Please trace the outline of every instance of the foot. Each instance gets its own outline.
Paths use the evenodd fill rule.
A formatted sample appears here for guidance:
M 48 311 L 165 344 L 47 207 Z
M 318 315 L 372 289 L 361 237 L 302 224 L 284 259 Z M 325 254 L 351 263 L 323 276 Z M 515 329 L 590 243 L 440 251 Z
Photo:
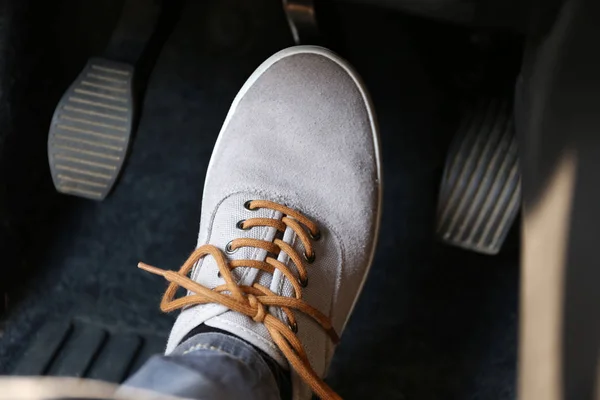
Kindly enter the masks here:
M 292 373 L 294 399 L 309 399 L 312 391 L 324 399 L 336 395 L 323 381 L 339 336 L 343 331 L 366 278 L 373 258 L 380 216 L 381 182 L 378 136 L 373 108 L 361 80 L 346 62 L 328 50 L 316 47 L 300 46 L 280 51 L 263 63 L 240 90 L 227 116 L 216 143 L 207 173 L 203 198 L 198 248 L 178 273 L 164 271 L 141 264 L 143 268 L 162 275 L 172 282 L 160 305 L 166 312 L 186 306 L 177 319 L 168 342 L 167 353 L 171 352 L 192 329 L 202 324 L 230 332 L 259 348 Z M 188 289 L 188 296 L 173 301 L 178 286 Z

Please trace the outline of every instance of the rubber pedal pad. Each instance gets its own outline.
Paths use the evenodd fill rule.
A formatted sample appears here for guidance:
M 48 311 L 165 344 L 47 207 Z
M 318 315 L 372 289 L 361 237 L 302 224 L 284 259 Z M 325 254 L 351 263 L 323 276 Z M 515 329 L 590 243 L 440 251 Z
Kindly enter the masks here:
M 92 58 L 62 97 L 54 113 L 50 129 L 48 143 L 48 153 L 51 172 L 55 187 L 59 192 L 95 200 L 103 200 L 114 186 L 125 160 L 133 129 L 134 108 L 133 95 L 133 84 L 134 66 L 101 58 Z
M 521 202 L 520 172 L 518 162 L 518 152 L 512 110 L 512 102 L 505 99 L 484 99 L 468 109 L 453 140 L 447 158 L 439 195 L 436 234 L 445 243 L 484 254 L 498 254 L 512 225 L 518 214 Z

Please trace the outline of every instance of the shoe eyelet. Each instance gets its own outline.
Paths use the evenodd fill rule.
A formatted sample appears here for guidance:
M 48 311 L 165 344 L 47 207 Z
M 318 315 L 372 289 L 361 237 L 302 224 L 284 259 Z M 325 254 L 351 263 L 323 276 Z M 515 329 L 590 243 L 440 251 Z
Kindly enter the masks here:
M 226 254 L 231 254 L 235 253 L 238 249 L 232 249 L 232 241 L 229 241 L 225 247 L 225 250 Z
M 297 333 L 298 331 L 298 326 L 296 322 L 295 321 L 292 325 L 292 323 L 288 323 L 288 326 L 293 333 Z
M 253 200 L 249 200 L 244 203 L 244 208 L 247 210 L 252 211 L 256 211 L 259 209 L 257 208 L 251 208 L 251 204 Z
M 244 219 L 245 220 L 241 220 L 236 223 L 236 227 L 241 230 L 246 231 L 251 229 L 250 227 L 248 228 L 244 228 L 243 225 L 244 224 L 246 220 Z
M 303 279 L 299 277 L 298 282 L 302 288 L 306 288 L 308 285 L 308 278 Z
M 317 231 L 316 234 L 312 234 L 312 232 L 309 232 L 309 236 L 313 241 L 317 241 L 321 239 L 321 232 L 319 231 Z
M 313 252 L 313 254 L 309 256 L 305 251 L 304 253 L 304 257 L 306 261 L 310 264 L 311 264 L 315 261 L 316 257 L 316 256 Z

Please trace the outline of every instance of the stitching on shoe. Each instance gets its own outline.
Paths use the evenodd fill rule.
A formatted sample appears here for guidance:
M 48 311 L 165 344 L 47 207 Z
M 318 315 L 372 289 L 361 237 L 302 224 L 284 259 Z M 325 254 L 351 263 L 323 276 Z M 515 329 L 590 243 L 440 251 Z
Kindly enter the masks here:
M 250 188 L 243 188 L 226 196 L 217 203 L 211 212 L 210 221 L 208 227 L 208 234 L 204 242 L 209 243 L 213 233 L 214 222 L 216 217 L 216 212 L 223 203 L 230 198 L 237 195 L 247 193 L 254 196 L 264 197 L 268 199 L 287 201 L 292 199 L 277 192 L 273 191 L 265 192 Z M 340 265 L 343 271 L 336 275 L 333 297 L 336 298 L 340 291 L 346 252 L 344 244 L 340 237 L 332 227 L 330 220 L 317 211 L 310 209 L 308 212 L 308 216 L 316 219 L 326 226 L 330 234 L 336 239 L 335 241 L 339 247 L 340 253 Z M 280 351 L 270 342 L 266 341 L 263 337 L 252 332 L 234 323 L 220 317 L 221 314 L 216 316 L 211 317 L 245 331 L 270 347 Z M 333 321 L 334 318 L 334 307 L 335 303 L 332 301 L 328 310 L 328 314 Z M 330 343 L 326 343 L 327 352 L 325 359 L 330 355 L 331 350 L 334 346 Z M 206 310 L 211 310 L 219 306 L 216 304 L 206 304 Z M 199 269 L 197 265 L 193 271 L 193 275 L 192 279 L 196 280 Z
M 281 276 L 279 280 L 279 282 L 276 293 L 281 294 L 285 280 L 285 276 Z M 275 312 L 277 316 L 280 320 L 284 321 L 285 316 L 283 311 L 281 308 L 277 308 L 276 307 Z M 297 236 L 295 232 L 294 233 L 292 240 L 290 244 L 293 248 L 296 244 Z M 288 255 L 286 254 L 287 259 L 285 264 L 287 264 L 288 263 L 290 259 Z
M 213 234 L 214 222 L 216 218 L 217 211 L 226 200 L 238 195 L 247 193 L 251 195 L 263 196 L 261 193 L 254 190 L 249 190 L 245 189 L 231 193 L 220 200 L 213 209 L 210 215 L 210 220 L 207 228 L 208 232 L 205 242 L 209 243 Z M 203 263 L 203 259 L 201 263 L 197 264 L 192 271 L 190 278 L 196 282 Z M 220 306 L 217 304 L 205 304 L 205 311 L 206 313 Z M 241 277 L 240 282 L 245 278 L 247 273 L 250 273 L 248 268 Z M 258 249 L 255 249 L 253 255 L 255 258 Z M 204 321 L 214 318 L 219 318 L 218 315 L 214 317 L 210 317 Z M 275 215 L 275 211 L 271 211 L 271 217 Z M 266 236 L 266 231 L 265 234 L 260 238 L 264 240 Z M 190 295 L 189 290 L 186 295 Z M 265 197 L 271 197 L 270 195 Z
M 239 280 L 239 282 L 241 282 L 245 279 L 252 269 L 250 268 L 246 268 L 246 270 L 242 275 Z M 254 248 L 251 255 L 251 259 L 255 259 L 258 253 L 262 249 Z M 267 227 L 264 234 L 260 237 L 261 240 L 265 240 L 267 236 L 268 231 Z M 269 218 L 274 219 L 276 218 L 273 218 L 277 212 L 275 211 L 271 211 L 270 214 Z
M 151 273 L 162 276 L 170 283 L 161 301 L 161 310 L 167 312 L 189 305 L 211 303 L 221 304 L 264 325 L 272 340 L 258 336 L 251 327 L 247 329 L 240 324 L 217 317 L 215 321 L 230 325 L 262 345 L 270 351 L 274 345 L 282 352 L 291 367 L 302 375 L 304 381 L 322 398 L 339 398 L 313 368 L 302 343 L 297 336 L 278 319 L 267 311 L 265 306 L 272 305 L 283 307 L 286 315 L 293 320 L 292 308 L 310 317 L 322 327 L 333 343 L 339 343 L 339 337 L 329 317 L 313 306 L 302 300 L 301 289 L 295 282 L 291 271 L 280 262 L 269 259 L 264 263 L 257 261 L 248 261 L 248 266 L 258 269 L 272 271 L 264 265 L 269 264 L 287 276 L 291 281 L 297 293 L 297 299 L 288 299 L 282 298 L 265 287 L 256 283 L 251 286 L 239 286 L 230 269 L 246 265 L 243 259 L 236 261 L 228 260 L 222 249 L 210 244 L 205 244 L 198 247 L 188 258 L 177 272 L 162 269 L 140 262 L 138 267 Z M 318 232 L 318 225 L 308 217 L 284 204 L 280 204 L 267 200 L 256 200 L 257 208 L 269 208 L 291 217 L 289 221 L 283 217 L 283 224 L 288 228 L 292 228 L 305 248 L 305 257 L 311 264 L 314 251 L 307 229 L 311 232 Z M 303 279 L 306 271 L 298 251 L 291 246 L 295 242 L 293 235 L 288 243 L 276 238 L 273 244 L 247 238 L 233 241 L 235 247 L 246 246 L 261 248 L 273 254 L 279 254 L 283 251 L 292 258 Z M 223 275 L 227 284 L 212 289 L 194 281 L 189 277 L 190 272 L 205 256 L 212 256 Z M 191 297 L 175 298 L 179 287 L 183 287 L 198 294 Z M 259 223 L 255 221 L 251 226 L 261 225 L 272 226 L 281 231 L 284 230 L 283 225 L 266 222 Z M 329 274 L 339 276 L 339 268 L 334 268 Z M 286 259 L 282 254 L 281 261 Z M 276 355 L 282 354 L 275 350 Z
M 217 209 L 218 210 L 224 202 L 234 196 L 246 193 L 251 194 L 257 194 L 260 196 L 259 192 L 254 191 L 250 190 L 238 190 L 240 191 L 233 192 L 223 198 L 216 204 L 211 213 L 210 218 L 209 224 L 207 228 L 208 230 L 208 234 L 206 238 L 205 243 L 209 243 L 213 233 L 214 222 L 216 218 Z M 198 265 L 196 265 L 192 271 L 191 279 L 195 281 L 198 277 L 199 271 Z M 248 272 L 247 270 L 240 279 L 240 281 L 245 277 Z M 275 211 L 271 211 L 271 216 L 275 215 Z M 257 249 L 255 249 L 253 255 L 256 256 Z M 260 238 L 263 239 L 266 237 L 266 233 Z

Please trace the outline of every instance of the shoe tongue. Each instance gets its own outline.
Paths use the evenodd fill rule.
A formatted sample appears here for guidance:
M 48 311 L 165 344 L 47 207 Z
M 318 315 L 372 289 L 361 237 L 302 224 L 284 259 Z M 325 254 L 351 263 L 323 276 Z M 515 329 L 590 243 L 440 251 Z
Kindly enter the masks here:
M 274 343 L 269 333 L 263 324 L 255 322 L 250 317 L 231 311 L 227 311 L 222 314 L 205 321 L 206 325 L 228 331 L 258 347 L 285 368 L 288 368 L 288 363 Z M 241 267 L 233 271 L 234 276 L 241 285 L 251 285 L 256 282 L 276 293 L 290 297 L 294 295 L 294 290 L 292 285 L 278 269 L 272 274 L 253 268 Z M 229 259 L 248 259 L 264 261 L 267 255 L 266 250 L 251 248 L 242 248 L 232 254 L 228 255 Z M 278 233 L 274 228 L 258 227 L 245 231 L 238 231 L 246 234 L 242 237 L 249 237 L 272 242 Z M 224 283 L 223 279 L 217 278 L 217 265 L 207 265 L 215 260 L 207 260 L 200 270 L 213 270 L 214 274 L 208 274 L 206 278 L 197 280 L 208 287 L 214 287 Z M 283 235 L 282 240 L 292 245 L 294 244 L 295 234 L 293 230 L 288 228 Z M 279 308 L 271 307 L 268 312 L 286 322 L 282 312 Z M 289 257 L 282 251 L 276 259 L 289 266 Z M 278 218 L 283 216 L 279 213 L 268 215 L 256 215 L 256 217 Z M 225 249 L 226 244 L 218 243 L 219 247 Z M 292 266 L 292 272 L 296 274 L 295 270 Z M 252 235 L 247 234 L 254 231 Z
M 285 297 L 294 297 L 295 294 L 293 284 L 277 269 L 270 280 L 270 290 Z M 294 248 L 300 255 L 302 249 L 295 243 L 296 235 L 292 228 L 288 227 L 283 235 L 282 240 Z M 286 253 L 282 252 L 281 251 L 277 259 L 289 268 L 294 276 L 298 277 L 299 275 L 297 270 Z M 281 319 L 283 319 L 283 313 L 280 309 L 276 309 L 274 315 L 278 316 Z

